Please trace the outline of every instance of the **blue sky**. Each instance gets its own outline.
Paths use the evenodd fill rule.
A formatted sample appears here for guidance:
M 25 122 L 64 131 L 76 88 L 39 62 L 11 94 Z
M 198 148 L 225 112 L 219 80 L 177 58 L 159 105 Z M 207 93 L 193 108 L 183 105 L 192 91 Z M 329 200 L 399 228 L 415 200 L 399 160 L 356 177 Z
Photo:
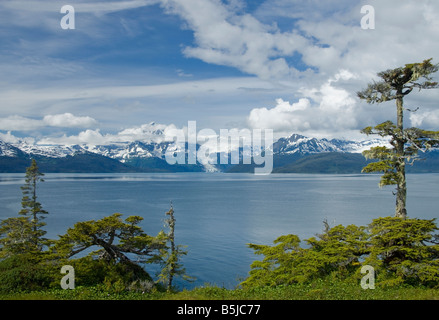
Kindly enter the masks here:
M 355 93 L 373 79 L 377 72 L 430 58 L 439 63 L 439 3 L 435 0 L 406 1 L 290 0 L 155 0 L 91 1 L 1 0 L 0 5 L 0 140 L 15 142 L 24 137 L 36 143 L 85 143 L 96 144 L 145 138 L 153 128 L 183 127 L 190 121 L 196 121 L 199 129 L 244 128 L 273 129 L 278 136 L 299 133 L 310 136 L 360 139 L 359 129 L 394 117 L 394 105 L 370 106 L 357 99 Z M 439 124 L 438 89 L 411 95 L 407 105 L 421 107 L 417 114 L 407 114 L 407 124 L 433 129 Z M 69 3 L 75 10 L 75 30 L 63 30 L 59 24 L 63 16 L 59 9 Z M 375 8 L 375 30 L 361 29 L 361 7 L 367 4 Z

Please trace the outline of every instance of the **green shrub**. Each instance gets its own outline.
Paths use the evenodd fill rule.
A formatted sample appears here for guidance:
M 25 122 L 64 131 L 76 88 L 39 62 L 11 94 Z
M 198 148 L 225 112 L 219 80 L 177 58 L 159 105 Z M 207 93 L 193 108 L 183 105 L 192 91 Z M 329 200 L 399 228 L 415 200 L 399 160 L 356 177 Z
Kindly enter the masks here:
M 22 291 L 26 292 L 29 291 L 46 289 L 51 287 L 55 270 L 52 265 L 44 263 L 30 255 L 20 254 L 22 255 L 15 255 L 0 261 L 0 292 L 13 292 Z
M 90 256 L 85 257 L 73 260 L 67 262 L 75 268 L 75 284 L 79 286 L 94 286 L 103 284 L 108 291 L 115 291 L 119 292 L 125 290 L 137 290 L 142 291 L 152 289 L 147 283 L 152 281 L 152 279 L 148 273 L 140 266 L 134 263 L 129 262 L 121 263 L 110 262 L 100 259 L 94 259 Z
M 75 274 L 75 286 L 90 287 L 94 287 L 98 286 L 108 292 L 120 292 L 128 290 L 143 292 L 148 292 L 154 289 L 155 286 L 149 274 L 140 266 L 133 263 L 112 263 L 102 260 L 86 257 L 70 260 L 52 260 L 43 254 L 38 255 L 30 254 L 12 255 L 0 261 L 0 293 L 25 292 L 52 289 L 50 288 L 59 289 L 61 280 L 64 275 L 60 273 L 63 264 L 74 266 Z
M 360 264 L 359 260 L 367 251 L 367 235 L 363 227 L 359 227 L 352 225 L 345 227 L 340 225 L 333 228 L 327 228 L 325 232 L 316 238 L 314 237 L 307 240 L 309 248 L 300 248 L 300 238 L 294 235 L 281 236 L 274 241 L 274 246 L 249 244 L 249 246 L 254 249 L 256 254 L 265 256 L 263 260 L 253 262 L 251 266 L 250 277 L 240 284 L 244 287 L 253 286 L 262 286 L 266 285 L 273 286 L 286 284 L 305 283 L 315 279 L 329 276 L 337 278 L 343 278 L 350 275 L 357 269 Z
M 439 246 L 433 233 L 438 230 L 433 220 L 390 218 L 377 218 L 367 227 L 360 227 L 353 225 L 346 226 L 339 225 L 331 228 L 327 226 L 324 233 L 306 240 L 308 246 L 304 248 L 300 247 L 301 240 L 295 235 L 287 235 L 277 238 L 272 246 L 266 245 L 249 244 L 249 247 L 255 250 L 255 254 L 264 256 L 262 260 L 254 261 L 251 265 L 250 276 L 240 284 L 243 288 L 284 285 L 306 283 L 318 279 L 326 279 L 356 282 L 363 276 L 360 271 L 362 265 L 370 265 L 374 267 L 377 277 L 376 282 L 382 286 L 390 286 L 403 284 L 433 287 L 439 287 Z
M 438 230 L 433 220 L 390 218 L 380 218 L 373 221 L 370 227 L 371 237 L 371 246 L 370 255 L 366 258 L 365 263 L 374 266 L 380 283 L 383 285 L 392 285 L 404 283 L 411 285 L 421 285 L 431 287 L 439 286 L 439 245 L 433 242 L 435 237 L 433 233 Z

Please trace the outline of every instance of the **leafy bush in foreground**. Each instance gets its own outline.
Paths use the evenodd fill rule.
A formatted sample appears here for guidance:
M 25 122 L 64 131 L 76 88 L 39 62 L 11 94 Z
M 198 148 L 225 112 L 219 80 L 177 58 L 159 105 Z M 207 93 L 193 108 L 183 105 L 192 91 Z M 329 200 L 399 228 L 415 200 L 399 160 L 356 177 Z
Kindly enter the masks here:
M 266 245 L 249 244 L 250 248 L 254 249 L 256 254 L 264 256 L 262 260 L 254 261 L 251 266 L 250 276 L 240 284 L 244 288 L 267 286 L 274 286 L 299 283 L 307 283 L 319 278 L 330 278 L 348 281 L 358 281 L 362 276 L 360 270 L 362 265 L 371 265 L 375 270 L 377 277 L 377 285 L 388 286 L 404 284 L 434 287 L 439 287 L 439 245 L 436 237 L 433 233 L 438 230 L 434 220 L 406 219 L 389 217 L 376 219 L 367 227 L 351 225 L 345 227 L 341 225 L 330 228 L 327 224 L 324 233 L 306 240 L 308 248 L 301 248 L 299 236 L 293 235 L 285 235 L 277 238 L 272 246 Z
M 0 261 L 0 293 L 8 292 L 27 291 L 39 290 L 49 288 L 53 280 L 54 270 L 51 266 L 42 262 L 34 256 L 22 254 L 12 256 Z

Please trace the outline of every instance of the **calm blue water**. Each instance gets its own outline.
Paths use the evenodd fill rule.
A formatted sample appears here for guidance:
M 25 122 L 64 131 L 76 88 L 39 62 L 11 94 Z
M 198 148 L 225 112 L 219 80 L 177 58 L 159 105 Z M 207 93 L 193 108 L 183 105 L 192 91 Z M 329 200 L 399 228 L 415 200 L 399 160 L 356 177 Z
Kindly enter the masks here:
M 395 199 L 392 193 L 393 187 L 378 188 L 379 175 L 322 175 L 274 174 L 267 176 L 256 176 L 252 174 L 213 174 L 199 173 L 149 174 L 46 174 L 44 182 L 39 184 L 38 197 L 44 209 L 50 212 L 45 220 L 47 237 L 55 239 L 76 222 L 102 218 L 116 212 L 123 213 L 125 218 L 130 215 L 139 215 L 145 218 L 141 225 L 148 234 L 154 235 L 163 228 L 163 220 L 172 200 L 176 218 L 176 242 L 187 246 L 188 254 L 183 260 L 188 274 L 197 277 L 197 282 L 184 285 L 188 288 L 210 283 L 231 288 L 247 275 L 252 261 L 259 258 L 245 244 L 250 243 L 269 244 L 281 234 L 297 234 L 302 239 L 307 239 L 322 231 L 325 218 L 331 225 L 342 224 L 366 225 L 379 216 L 393 216 Z M 438 191 L 439 183 L 439 174 L 408 175 L 408 213 L 411 218 L 437 218 L 439 203 Z M 24 182 L 24 174 L 0 174 L 0 219 L 16 216 L 21 207 L 21 186 Z

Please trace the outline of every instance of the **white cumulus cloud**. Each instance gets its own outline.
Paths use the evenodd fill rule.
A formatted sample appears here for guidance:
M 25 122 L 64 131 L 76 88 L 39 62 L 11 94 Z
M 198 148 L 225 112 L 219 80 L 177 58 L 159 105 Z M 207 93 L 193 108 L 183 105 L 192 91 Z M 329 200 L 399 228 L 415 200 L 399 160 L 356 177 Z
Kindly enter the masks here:
M 29 131 L 41 128 L 42 124 L 42 121 L 21 116 L 17 115 L 12 115 L 5 118 L 0 118 L 0 130 L 11 131 Z
M 66 113 L 62 114 L 52 115 L 47 115 L 43 118 L 43 122 L 50 126 L 63 127 L 91 127 L 97 124 L 96 120 L 88 116 L 82 116 L 78 117 L 70 113 Z
M 309 40 L 295 32 L 281 32 L 276 26 L 263 24 L 250 14 L 238 14 L 232 10 L 235 6 L 227 6 L 219 1 L 209 0 L 169 0 L 164 2 L 169 12 L 176 14 L 183 18 L 189 28 L 194 31 L 195 46 L 186 46 L 183 51 L 186 56 L 199 59 L 209 63 L 234 67 L 246 73 L 258 76 L 263 79 L 280 79 L 295 74 L 297 70 L 286 62 L 286 58 L 291 56 L 302 47 L 308 45 Z
M 276 100 L 276 106 L 270 109 L 266 108 L 256 108 L 251 111 L 247 120 L 248 124 L 251 128 L 272 129 L 276 132 L 292 132 L 305 134 L 314 133 L 338 132 L 342 133 L 354 130 L 358 131 L 360 123 L 363 122 L 362 116 L 364 110 L 358 105 L 358 101 L 354 97 L 354 93 L 348 91 L 338 86 L 338 82 L 356 79 L 355 75 L 346 70 L 341 70 L 335 76 L 330 78 L 319 87 L 309 89 L 304 87 L 300 90 L 303 95 L 297 102 L 293 103 L 279 99 Z
M 0 118 L 0 130 L 11 131 L 30 131 L 47 127 L 79 128 L 93 127 L 93 126 L 97 125 L 97 121 L 89 116 L 76 116 L 70 113 L 63 113 L 65 114 L 47 115 L 42 118 L 44 119 L 34 119 L 17 115 L 9 116 L 5 118 Z
M 273 108 L 270 109 L 266 108 L 258 108 L 251 110 L 251 111 L 248 117 L 248 123 L 251 128 L 270 129 L 277 131 L 288 131 L 292 129 L 300 131 L 306 130 L 310 128 L 310 123 L 306 119 L 304 122 L 304 116 L 308 111 L 311 106 L 311 103 L 309 99 L 301 99 L 296 103 L 291 104 L 287 101 L 280 99 L 276 100 L 277 105 Z
M 426 129 L 434 130 L 438 130 L 439 124 L 439 110 L 430 110 L 424 111 L 418 110 L 418 111 L 411 113 L 410 116 L 411 125 L 415 127 L 418 127 Z

